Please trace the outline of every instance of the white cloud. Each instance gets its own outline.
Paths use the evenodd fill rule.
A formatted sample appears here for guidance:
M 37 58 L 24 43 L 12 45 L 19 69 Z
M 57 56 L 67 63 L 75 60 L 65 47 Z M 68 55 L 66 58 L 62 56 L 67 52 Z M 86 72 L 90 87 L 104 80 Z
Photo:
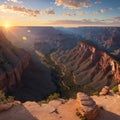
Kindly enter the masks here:
M 96 0 L 95 3 L 96 4 L 100 4 L 101 2 L 101 0 Z
M 52 9 L 47 9 L 45 10 L 41 13 L 48 15 L 54 15 L 55 13 L 56 12 Z
M 77 15 L 83 15 L 87 13 L 84 12 L 77 12 Z
M 22 1 L 18 0 L 6 0 L 9 2 L 20 3 L 22 3 Z
M 67 17 L 75 16 L 77 14 L 73 14 L 71 13 L 66 12 L 62 15 L 65 16 L 69 16 Z
M 112 8 L 107 8 L 109 9 L 101 9 L 97 11 L 93 12 L 93 14 L 97 14 L 104 13 L 108 12 L 112 10 Z
M 11 12 L 20 13 L 28 16 L 32 16 L 35 17 L 41 14 L 41 11 L 39 10 L 34 10 L 28 9 L 24 7 L 11 6 L 7 5 L 1 5 L 0 8 L 1 11 L 6 12 Z
M 56 0 L 55 3 L 57 6 L 62 6 L 72 9 L 79 9 L 85 7 L 90 7 L 91 6 L 91 2 L 88 0 Z
M 76 27 L 81 26 L 120 26 L 120 17 L 117 17 L 113 18 L 100 20 L 98 19 L 91 20 L 89 19 L 75 20 L 55 20 L 49 21 L 48 25 L 49 24 L 50 25 L 54 25 L 59 26 L 57 25 L 62 26 L 78 26 Z

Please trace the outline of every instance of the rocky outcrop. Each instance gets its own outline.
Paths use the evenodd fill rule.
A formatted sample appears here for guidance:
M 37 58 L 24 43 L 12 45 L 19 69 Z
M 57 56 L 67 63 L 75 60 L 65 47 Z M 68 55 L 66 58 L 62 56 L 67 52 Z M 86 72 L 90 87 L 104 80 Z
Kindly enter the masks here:
M 120 31 L 119 27 L 81 27 L 79 28 L 72 28 L 68 29 L 71 30 L 75 33 L 73 34 L 78 34 L 84 38 L 85 40 L 89 40 L 94 42 L 103 48 L 108 50 L 108 51 L 115 56 L 120 58 L 120 48 L 119 50 L 120 46 Z
M 106 86 L 101 90 L 100 95 L 107 95 L 109 93 L 110 89 L 108 86 Z
M 90 88 L 94 88 L 97 90 L 101 90 L 105 85 L 113 87 L 115 83 L 119 83 L 120 81 L 120 66 L 117 61 L 112 58 L 107 52 L 99 49 L 96 45 L 89 41 L 81 41 L 75 48 L 70 50 L 59 52 L 59 51 L 52 54 L 52 56 L 53 60 L 57 61 L 57 63 L 61 66 L 63 63 L 66 68 L 66 72 L 70 74 L 72 73 L 73 74 L 74 82 L 77 84 L 81 85 L 85 85 L 86 87 L 85 89 L 89 87 Z
M 94 120 L 98 114 L 98 108 L 95 102 L 92 98 L 87 95 L 83 93 L 79 92 L 78 94 L 77 92 L 77 101 L 79 106 L 78 107 L 78 111 L 83 115 L 81 116 L 85 116 L 88 120 Z
M 0 120 L 9 120 L 10 117 L 13 120 L 50 120 L 85 120 L 85 117 L 82 116 L 83 119 L 81 119 L 76 113 L 75 115 L 76 108 L 79 108 L 78 110 L 80 110 L 80 100 L 81 98 L 85 94 L 81 93 L 82 96 L 78 96 L 78 101 L 74 99 L 69 99 L 69 100 L 65 102 L 64 101 L 64 100 L 61 102 L 61 99 L 53 100 L 48 103 L 39 105 L 38 103 L 34 102 L 32 102 L 28 101 L 22 104 L 16 105 L 10 109 L 6 111 L 0 113 Z M 84 100 L 86 103 L 87 101 L 85 101 L 88 98 L 89 99 L 93 98 L 92 99 L 98 104 L 96 105 L 100 106 L 99 113 L 95 119 L 94 118 L 91 120 L 120 120 L 120 96 L 113 93 L 111 97 L 111 95 L 103 96 L 91 96 L 91 98 L 88 97 L 90 96 L 85 96 L 83 100 Z M 93 114 L 92 112 L 91 117 Z M 79 114 L 80 116 L 80 111 Z M 92 103 L 94 103 L 93 101 Z M 91 105 L 90 103 L 89 105 Z M 89 118 L 87 119 L 89 120 Z
M 20 86 L 21 82 L 21 76 L 23 71 L 29 64 L 30 59 L 30 55 L 25 51 L 22 49 L 17 48 L 10 43 L 5 37 L 2 32 L 1 30 L 0 33 L 0 89 L 5 90 L 9 89 L 9 90 L 13 89 L 16 85 Z
M 15 101 L 13 102 L 4 104 L 0 104 L 0 113 L 4 111 L 6 111 L 13 107 L 14 106 L 20 105 L 22 103 L 19 101 Z
M 0 112 L 2 112 L 10 109 L 13 105 L 14 104 L 8 103 L 6 104 L 1 104 L 0 107 Z

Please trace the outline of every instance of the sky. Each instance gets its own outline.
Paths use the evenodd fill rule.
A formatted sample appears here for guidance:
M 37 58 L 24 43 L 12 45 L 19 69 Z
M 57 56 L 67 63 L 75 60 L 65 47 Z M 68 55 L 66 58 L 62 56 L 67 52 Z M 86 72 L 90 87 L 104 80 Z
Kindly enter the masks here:
M 120 26 L 120 0 L 0 0 L 0 26 L 54 26 L 71 27 L 90 26 Z

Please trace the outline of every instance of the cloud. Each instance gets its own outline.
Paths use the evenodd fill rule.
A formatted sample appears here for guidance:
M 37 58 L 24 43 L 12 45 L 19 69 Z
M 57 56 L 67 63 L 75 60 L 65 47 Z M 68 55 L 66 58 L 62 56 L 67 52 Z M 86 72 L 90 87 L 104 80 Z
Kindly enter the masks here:
M 48 24 L 61 25 L 72 25 L 85 26 L 93 25 L 97 25 L 102 24 L 100 25 L 105 25 L 104 21 L 102 20 L 93 20 L 87 19 L 84 19 L 80 20 L 60 20 L 52 21 Z
M 96 0 L 95 3 L 96 4 L 100 4 L 102 0 Z
M 22 3 L 22 1 L 18 0 L 6 0 L 9 2 L 20 3 Z
M 73 14 L 66 12 L 62 15 L 65 16 L 69 16 L 67 17 L 75 16 L 77 14 Z
M 55 11 L 51 9 L 47 9 L 41 13 L 44 13 L 42 14 L 50 15 L 54 15 L 55 13 Z
M 104 13 L 108 11 L 108 9 L 103 9 L 99 10 L 100 13 Z
M 70 28 L 70 26 L 74 27 L 83 26 L 118 26 L 119 25 L 120 27 L 120 17 L 117 17 L 113 18 L 100 20 L 98 19 L 91 20 L 89 19 L 75 20 L 55 20 L 49 21 L 47 24 L 46 22 L 46 26 L 48 23 L 48 25 L 61 26 L 69 26 Z
M 77 15 L 83 15 L 87 13 L 84 12 L 77 12 Z
M 88 0 L 56 0 L 55 3 L 55 5 L 59 6 L 63 6 L 71 9 L 78 9 L 86 7 L 90 7 L 91 5 L 90 1 Z
M 81 12 L 77 11 L 77 12 L 73 14 L 73 13 L 66 12 L 62 15 L 66 16 L 70 16 L 68 17 L 79 15 L 77 16 L 82 15 L 86 14 L 87 13 L 80 11 Z
M 114 17 L 115 22 L 116 21 L 119 21 L 120 23 L 120 16 L 116 16 L 118 17 Z
M 8 12 L 12 11 L 10 12 L 16 12 L 21 13 L 28 16 L 32 16 L 35 17 L 41 14 L 41 11 L 39 10 L 34 10 L 28 9 L 24 7 L 11 6 L 7 5 L 1 5 L 0 8 L 1 11 L 10 11 Z
M 118 26 L 116 27 L 120 26 L 120 16 L 118 16 L 108 19 L 110 22 L 112 27 L 113 26 Z
M 96 14 L 105 13 L 113 9 L 111 8 L 107 8 L 109 9 L 101 9 L 97 11 L 93 12 L 93 14 Z

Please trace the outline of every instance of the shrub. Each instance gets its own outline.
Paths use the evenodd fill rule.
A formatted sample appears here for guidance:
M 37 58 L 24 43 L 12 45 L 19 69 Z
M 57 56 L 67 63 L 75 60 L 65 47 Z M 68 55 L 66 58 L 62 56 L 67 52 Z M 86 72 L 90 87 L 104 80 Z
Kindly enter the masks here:
M 95 93 L 94 91 L 92 95 L 94 95 L 99 96 L 99 92 L 97 91 L 95 91 Z
M 87 120 L 87 118 L 81 114 L 77 109 L 76 111 L 76 115 L 82 120 Z
M 103 110 L 104 110 L 104 107 L 103 106 L 99 106 L 100 109 Z
M 39 101 L 38 104 L 40 105 L 46 103 L 47 103 L 51 100 L 57 99 L 61 96 L 60 95 L 59 93 L 54 93 L 50 95 L 49 95 L 47 99 Z
M 11 96 L 6 97 L 4 92 L 1 90 L 0 91 L 0 104 L 4 104 L 12 102 L 14 102 L 14 98 L 15 97 Z
M 48 100 L 51 100 L 56 99 L 60 97 L 60 94 L 58 93 L 53 93 L 55 94 L 50 94 L 52 95 L 48 96 Z
M 76 111 L 76 115 L 79 117 L 81 115 L 80 112 Z
M 10 102 L 14 102 L 14 97 L 12 96 L 8 96 L 7 101 Z
M 38 102 L 39 105 L 49 102 L 46 100 L 42 100 Z
M 112 89 L 114 93 L 118 92 L 118 85 L 115 85 Z

